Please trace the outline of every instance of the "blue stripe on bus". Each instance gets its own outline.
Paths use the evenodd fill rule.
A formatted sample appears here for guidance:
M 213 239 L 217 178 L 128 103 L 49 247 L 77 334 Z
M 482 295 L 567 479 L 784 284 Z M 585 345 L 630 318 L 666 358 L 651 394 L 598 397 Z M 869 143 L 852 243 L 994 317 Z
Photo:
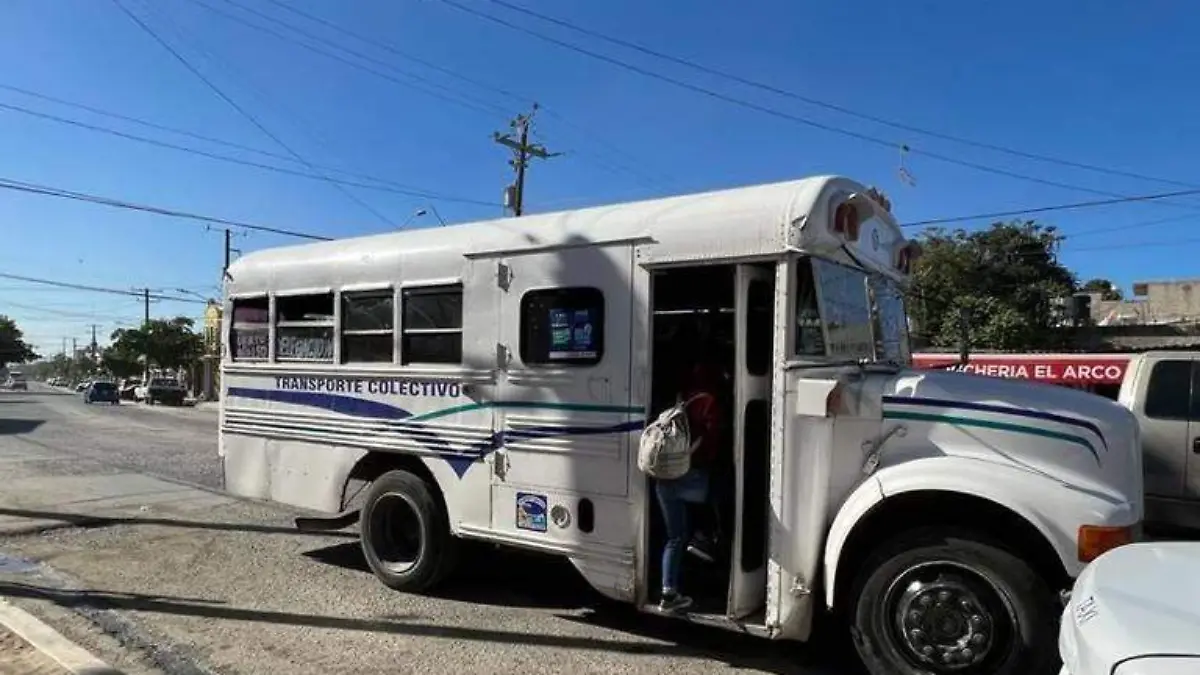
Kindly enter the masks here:
M 436 411 L 415 416 L 411 412 L 396 406 L 349 396 L 316 392 L 230 387 L 226 395 L 318 408 L 356 417 L 385 420 L 400 420 L 409 419 L 416 424 L 417 420 L 445 416 Z M 447 454 L 435 447 L 425 446 L 431 451 L 436 453 L 449 464 L 460 479 L 472 464 L 511 441 L 539 438 L 627 433 L 640 430 L 645 424 L 644 420 L 633 420 L 612 425 L 598 426 L 549 426 L 497 431 L 481 442 L 474 444 L 465 454 Z M 449 409 L 455 412 L 493 407 L 541 408 L 559 410 L 618 412 L 641 412 L 641 409 L 605 406 L 523 402 L 497 402 L 487 405 L 459 406 Z M 420 424 L 424 428 L 436 431 L 436 425 Z

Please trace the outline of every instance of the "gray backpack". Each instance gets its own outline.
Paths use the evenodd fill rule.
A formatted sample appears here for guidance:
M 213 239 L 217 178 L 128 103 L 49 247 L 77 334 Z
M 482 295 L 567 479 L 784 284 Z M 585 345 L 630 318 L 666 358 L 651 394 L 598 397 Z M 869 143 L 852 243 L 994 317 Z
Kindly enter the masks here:
M 686 411 L 688 406 L 697 399 L 708 394 L 698 394 L 669 408 L 660 414 L 657 419 L 645 427 L 639 440 L 638 468 L 647 475 L 656 479 L 669 480 L 680 478 L 689 471 L 692 443 Z

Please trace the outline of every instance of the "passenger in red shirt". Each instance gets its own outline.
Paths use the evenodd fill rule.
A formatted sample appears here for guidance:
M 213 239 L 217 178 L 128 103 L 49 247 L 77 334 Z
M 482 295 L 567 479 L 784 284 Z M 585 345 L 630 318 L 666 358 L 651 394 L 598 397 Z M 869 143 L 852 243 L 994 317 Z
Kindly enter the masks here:
M 689 514 L 689 504 L 707 504 L 709 496 L 710 471 L 716 461 L 721 441 L 721 412 L 719 398 L 721 372 L 707 360 L 702 360 L 693 366 L 680 390 L 680 400 L 689 402 L 686 409 L 692 446 L 691 467 L 687 473 L 678 479 L 656 481 L 656 494 L 667 530 L 667 538 L 662 555 L 662 594 L 659 607 L 662 612 L 682 611 L 692 604 L 692 600 L 678 591 L 683 552 L 687 550 L 711 561 L 712 557 L 704 549 L 703 542 L 689 540 L 693 534 Z

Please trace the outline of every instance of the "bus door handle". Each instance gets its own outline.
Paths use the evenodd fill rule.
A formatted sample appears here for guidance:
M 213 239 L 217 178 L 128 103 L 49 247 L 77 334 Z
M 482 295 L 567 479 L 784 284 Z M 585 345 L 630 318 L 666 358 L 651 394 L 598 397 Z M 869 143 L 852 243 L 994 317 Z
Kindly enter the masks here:
M 494 475 L 501 480 L 505 479 L 508 469 L 508 455 L 502 447 L 492 453 L 492 463 Z

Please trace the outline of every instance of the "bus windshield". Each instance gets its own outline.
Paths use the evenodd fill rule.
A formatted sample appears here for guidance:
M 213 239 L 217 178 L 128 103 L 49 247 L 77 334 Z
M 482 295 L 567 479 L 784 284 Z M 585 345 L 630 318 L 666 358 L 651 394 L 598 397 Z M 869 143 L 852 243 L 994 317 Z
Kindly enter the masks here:
M 798 261 L 796 303 L 796 337 L 795 356 L 800 357 L 822 356 L 839 359 L 856 359 L 879 360 L 908 364 L 911 356 L 910 351 L 906 309 L 902 292 L 895 282 L 882 275 L 871 275 L 862 270 L 834 263 L 818 258 L 804 257 Z

